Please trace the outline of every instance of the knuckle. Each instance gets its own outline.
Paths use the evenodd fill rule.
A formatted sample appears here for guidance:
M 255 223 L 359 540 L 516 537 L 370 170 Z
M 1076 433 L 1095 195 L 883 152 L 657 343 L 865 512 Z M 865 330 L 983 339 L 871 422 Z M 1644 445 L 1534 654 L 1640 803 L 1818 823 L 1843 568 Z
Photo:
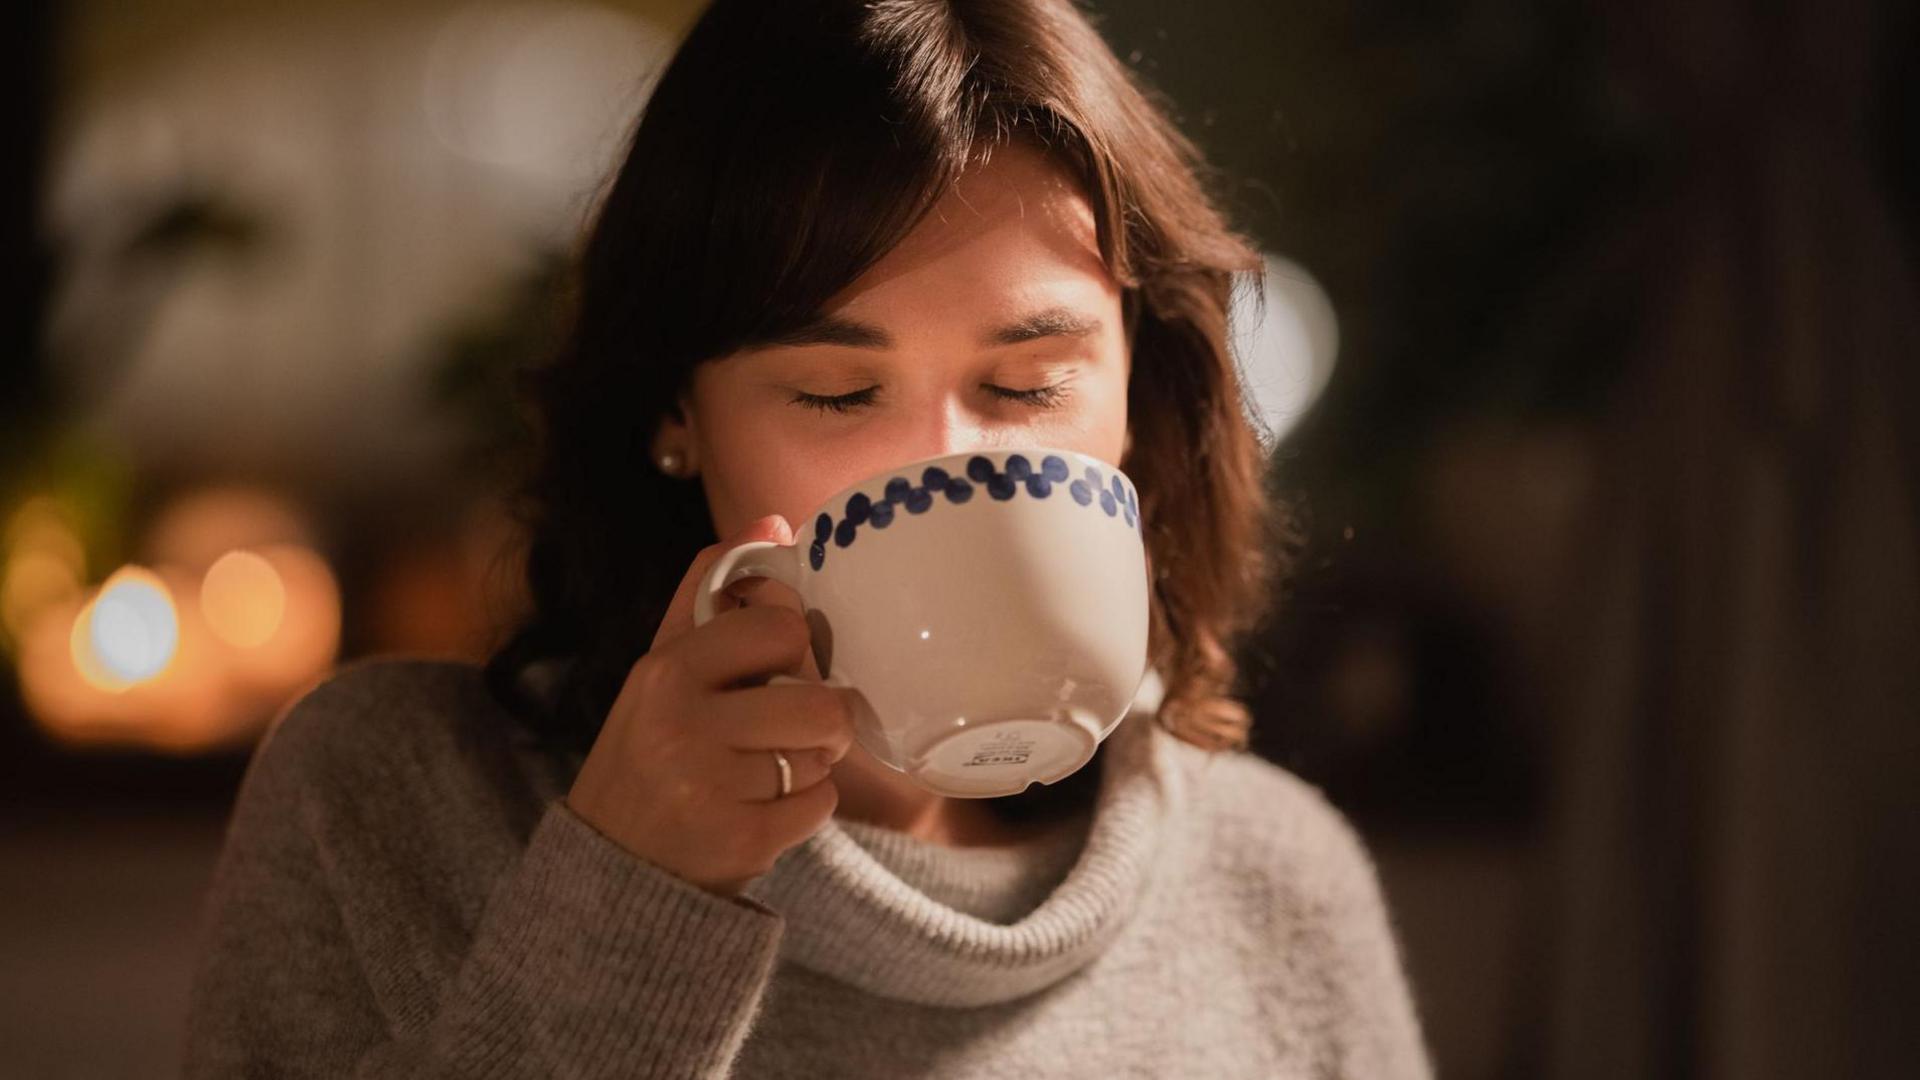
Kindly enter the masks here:
M 641 655 L 629 670 L 628 681 L 643 700 L 656 700 L 668 691 L 676 678 L 677 665 L 672 657 L 660 648 Z
M 628 685 L 638 689 L 650 676 L 649 669 L 658 662 L 654 660 L 656 649 L 641 654 L 629 665 L 625 680 Z
M 832 721 L 835 735 L 850 734 L 853 727 L 855 708 L 850 692 L 837 688 L 829 688 L 825 713 Z
M 801 695 L 800 704 L 809 716 L 824 719 L 830 719 L 838 716 L 842 707 L 838 695 L 832 687 L 821 684 L 811 684 L 795 688 Z
M 821 685 L 796 687 L 795 708 L 792 715 L 799 721 L 794 727 L 794 736 L 820 741 L 821 746 L 830 746 L 837 741 L 843 731 L 850 730 L 848 707 L 844 697 L 833 687 Z

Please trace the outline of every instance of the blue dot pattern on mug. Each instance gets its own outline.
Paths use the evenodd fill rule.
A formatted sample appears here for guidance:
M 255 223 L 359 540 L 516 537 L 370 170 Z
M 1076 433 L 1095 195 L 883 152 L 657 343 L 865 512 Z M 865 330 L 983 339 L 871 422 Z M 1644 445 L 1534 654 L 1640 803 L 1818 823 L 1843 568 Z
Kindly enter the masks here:
M 993 500 L 1010 501 L 1023 487 L 1032 498 L 1048 499 L 1057 484 L 1067 483 L 1069 493 L 1078 506 L 1090 506 L 1097 500 L 1105 516 L 1122 518 L 1127 526 L 1139 530 L 1139 511 L 1136 495 L 1116 473 L 1107 478 L 1097 467 L 1086 466 L 1082 478 L 1069 480 L 1072 473 L 1066 460 L 1057 455 L 1046 455 L 1037 470 L 1025 455 L 1015 454 L 1008 456 L 1003 470 L 988 457 L 978 454 L 967 461 L 966 478 L 955 477 L 936 465 L 924 468 L 917 486 L 907 477 L 892 477 L 884 484 L 884 496 L 878 501 L 863 492 L 849 496 L 837 525 L 829 513 L 821 513 L 815 521 L 815 534 L 809 549 L 809 563 L 816 572 L 823 568 L 828 546 L 850 547 L 863 525 L 885 530 L 894 520 L 898 506 L 911 515 L 923 514 L 933 507 L 936 494 L 944 495 L 949 504 L 966 504 L 973 496 L 975 486 L 984 486 Z

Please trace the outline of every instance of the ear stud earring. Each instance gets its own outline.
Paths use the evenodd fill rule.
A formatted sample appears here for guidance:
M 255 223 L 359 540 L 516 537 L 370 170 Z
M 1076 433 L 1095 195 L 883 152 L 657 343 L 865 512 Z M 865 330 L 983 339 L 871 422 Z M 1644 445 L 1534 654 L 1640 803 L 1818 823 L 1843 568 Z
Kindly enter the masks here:
M 660 469 L 669 476 L 679 477 L 680 473 L 682 460 L 680 453 L 668 451 L 659 456 L 658 461 Z

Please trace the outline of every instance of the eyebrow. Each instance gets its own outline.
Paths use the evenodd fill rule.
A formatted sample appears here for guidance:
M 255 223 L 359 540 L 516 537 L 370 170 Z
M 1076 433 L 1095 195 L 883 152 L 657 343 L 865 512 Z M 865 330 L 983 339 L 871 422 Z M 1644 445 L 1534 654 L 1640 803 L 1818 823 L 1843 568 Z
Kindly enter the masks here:
M 1099 318 L 1062 306 L 1055 305 L 1029 313 L 1012 322 L 986 331 L 978 342 L 984 348 L 1008 346 L 1050 337 L 1080 338 L 1096 333 L 1103 325 Z M 775 346 L 837 345 L 845 347 L 884 350 L 894 348 L 894 340 L 884 329 L 870 324 L 828 314 L 821 314 L 794 330 L 769 337 L 764 343 Z

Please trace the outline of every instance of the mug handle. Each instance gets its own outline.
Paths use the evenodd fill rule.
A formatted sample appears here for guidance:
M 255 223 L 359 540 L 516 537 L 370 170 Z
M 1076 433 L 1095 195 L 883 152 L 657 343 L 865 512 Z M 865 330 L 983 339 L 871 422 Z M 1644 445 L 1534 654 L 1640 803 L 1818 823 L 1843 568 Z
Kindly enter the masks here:
M 738 582 L 752 578 L 768 578 L 784 584 L 802 597 L 803 611 L 806 607 L 800 583 L 796 558 L 798 545 L 784 545 L 770 541 L 752 541 L 730 548 L 710 568 L 695 594 L 693 618 L 695 626 L 704 625 L 718 613 L 717 601 L 720 595 Z M 769 684 L 790 683 L 810 683 L 811 680 L 776 673 L 769 678 Z M 825 684 L 846 688 L 851 686 L 836 676 L 825 677 Z

